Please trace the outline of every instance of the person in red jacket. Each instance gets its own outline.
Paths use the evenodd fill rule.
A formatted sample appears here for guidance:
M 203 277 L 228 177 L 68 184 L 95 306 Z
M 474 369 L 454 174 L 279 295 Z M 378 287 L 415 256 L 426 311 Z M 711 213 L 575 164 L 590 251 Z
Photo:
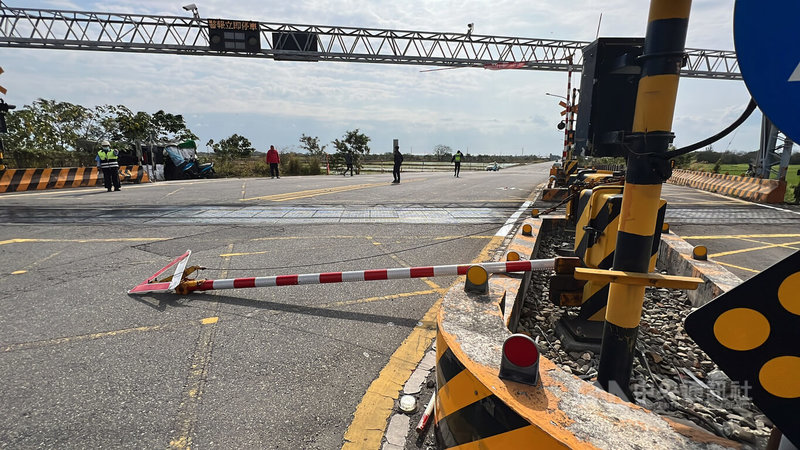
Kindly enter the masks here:
M 279 167 L 280 159 L 278 151 L 277 151 L 272 144 L 266 155 L 266 161 L 270 167 L 270 172 L 271 178 L 280 178 L 279 173 Z

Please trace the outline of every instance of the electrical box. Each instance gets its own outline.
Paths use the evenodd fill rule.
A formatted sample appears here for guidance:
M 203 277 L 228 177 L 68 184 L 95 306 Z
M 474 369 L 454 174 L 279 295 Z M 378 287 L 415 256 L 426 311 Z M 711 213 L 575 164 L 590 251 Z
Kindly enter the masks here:
M 575 153 L 587 156 L 626 156 L 626 151 L 623 143 L 624 135 L 631 133 L 641 69 L 638 59 L 643 54 L 644 38 L 600 38 L 583 48 L 583 66 L 580 87 L 580 97 L 575 136 Z

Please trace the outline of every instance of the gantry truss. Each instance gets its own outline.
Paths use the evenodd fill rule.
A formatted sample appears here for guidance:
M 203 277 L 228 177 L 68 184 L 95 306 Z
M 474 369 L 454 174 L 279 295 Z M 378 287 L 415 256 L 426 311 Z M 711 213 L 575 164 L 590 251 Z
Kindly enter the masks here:
M 582 63 L 582 49 L 590 42 L 477 35 L 466 33 L 449 33 L 260 22 L 261 51 L 255 52 L 214 51 L 209 48 L 208 20 L 203 18 L 18 8 L 8 7 L 0 2 L 0 46 L 8 47 L 128 52 L 272 58 L 276 59 L 424 65 L 445 67 L 512 68 L 520 70 L 580 71 Z M 699 78 L 742 79 L 734 51 L 687 49 L 687 63 L 681 72 L 682 76 Z M 283 50 L 274 45 L 275 33 L 312 33 L 316 40 L 316 51 L 301 51 Z

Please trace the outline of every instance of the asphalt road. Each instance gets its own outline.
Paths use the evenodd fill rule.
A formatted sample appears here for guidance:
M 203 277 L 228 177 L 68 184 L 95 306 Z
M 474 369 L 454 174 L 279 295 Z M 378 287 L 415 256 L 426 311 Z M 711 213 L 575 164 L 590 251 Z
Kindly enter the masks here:
M 338 448 L 369 385 L 389 362 L 389 357 L 415 328 L 432 326 L 419 322 L 455 278 L 441 278 L 232 290 L 186 296 L 130 296 L 125 293 L 189 248 L 194 251 L 190 263 L 208 267 L 200 276 L 208 278 L 258 276 L 461 263 L 487 258 L 509 228 L 503 226 L 547 177 L 549 163 L 490 172 L 463 172 L 459 179 L 447 173 L 404 174 L 402 184 L 390 185 L 390 175 L 296 177 L 169 182 L 123 186 L 121 193 L 89 188 L 0 195 L 0 324 L 0 447 L 255 448 Z
M 662 196 L 668 203 L 665 220 L 670 226 L 671 230 L 693 245 L 707 246 L 709 258 L 721 265 L 743 280 L 748 279 L 779 261 L 800 250 L 800 207 L 796 205 L 764 205 L 681 186 L 663 184 Z

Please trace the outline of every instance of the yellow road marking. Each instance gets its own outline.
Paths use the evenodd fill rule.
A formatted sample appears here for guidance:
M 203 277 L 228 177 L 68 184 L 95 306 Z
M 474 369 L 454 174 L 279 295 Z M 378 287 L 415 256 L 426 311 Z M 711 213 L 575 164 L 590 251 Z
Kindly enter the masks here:
M 46 257 L 32 263 L 26 266 L 22 269 L 12 272 L 12 275 L 26 273 L 30 269 L 44 262 L 45 262 L 62 253 L 64 251 L 58 251 Z
M 725 266 L 730 267 L 741 270 L 756 273 L 760 273 L 760 271 L 748 268 L 735 265 L 719 261 L 713 261 L 716 263 Z
M 248 198 L 243 198 L 239 201 L 252 201 L 256 200 L 277 201 L 285 201 L 311 197 L 355 190 L 370 188 L 370 187 L 385 186 L 387 183 L 373 183 L 369 184 L 363 184 L 326 188 L 309 190 L 264 196 Z
M 101 239 L 102 238 L 89 239 L 14 239 L 0 241 L 0 245 L 16 244 L 21 243 L 84 243 L 107 242 L 130 242 L 153 241 L 159 241 L 166 240 L 169 238 L 113 238 Z
M 210 317 L 203 319 L 184 322 L 138 327 L 118 330 L 94 333 L 83 335 L 59 338 L 37 341 L 13 344 L 0 348 L 0 352 L 7 352 L 31 349 L 82 341 L 93 340 L 133 333 L 137 333 L 179 328 L 188 325 L 203 325 L 211 323 L 216 323 L 219 317 Z
M 800 237 L 800 234 L 741 234 L 737 235 L 722 235 L 700 236 L 684 236 L 683 238 L 684 240 L 691 239 L 695 240 L 718 239 L 741 239 L 764 238 L 796 238 Z
M 793 250 L 799 250 L 799 248 L 791 246 L 791 243 L 774 243 L 753 239 L 740 239 L 745 242 L 749 242 L 766 245 L 778 245 L 776 246 L 782 247 Z
M 435 290 L 441 289 L 441 287 L 428 277 L 419 278 L 430 287 Z M 394 254 L 386 254 L 388 256 L 396 261 L 403 266 L 409 266 L 410 264 L 406 261 Z M 373 244 L 378 245 L 383 245 L 379 242 L 373 241 Z
M 208 373 L 211 363 L 215 336 L 217 329 L 216 325 L 201 328 L 196 347 L 192 356 L 190 368 L 187 375 L 185 389 L 182 395 L 180 406 L 176 414 L 173 438 L 169 441 L 169 448 L 173 449 L 188 450 L 192 448 L 194 430 L 197 419 L 197 413 L 208 377 Z M 215 317 L 209 318 L 207 324 L 212 325 L 218 323 L 218 315 L 221 303 L 215 301 L 214 308 Z M 221 278 L 226 278 L 228 273 L 227 268 L 230 262 L 230 258 L 223 258 Z M 234 244 L 228 244 L 228 252 L 232 251 Z
M 93 187 L 82 187 L 80 188 L 56 189 L 50 189 L 45 191 L 4 193 L 0 196 L 0 200 L 7 198 L 12 198 L 28 196 L 54 196 L 67 195 L 79 193 L 89 193 L 94 192 Z M 188 181 L 182 181 L 178 183 L 167 183 L 161 182 L 155 183 L 151 182 L 147 183 L 129 184 L 125 185 L 126 189 L 138 189 L 150 187 L 159 187 L 164 186 L 168 187 L 177 184 L 184 186 L 202 183 L 209 183 L 224 182 L 229 180 L 223 179 L 218 180 Z M 95 186 L 94 187 L 102 189 L 103 185 Z
M 398 239 L 418 240 L 423 239 L 442 240 L 465 239 L 491 239 L 494 235 L 471 235 L 463 236 L 459 235 L 447 236 L 426 236 L 414 235 L 416 236 L 400 237 L 392 237 Z M 265 241 L 288 240 L 301 240 L 305 239 L 310 240 L 319 240 L 320 236 L 313 235 L 315 236 L 292 236 L 270 237 L 255 238 L 250 241 Z M 372 237 L 366 236 L 344 235 L 333 235 L 331 236 L 325 236 L 325 239 L 358 239 L 365 238 L 369 239 Z
M 707 255 L 711 258 L 715 258 L 723 256 L 727 256 L 735 254 L 745 253 L 754 251 L 767 249 L 779 247 L 784 247 L 792 245 L 796 245 L 800 244 L 800 241 L 793 242 L 778 244 L 773 244 L 762 246 L 743 249 L 723 252 Z
M 355 411 L 353 420 L 344 435 L 343 450 L 360 449 L 376 449 L 380 447 L 388 419 L 394 407 L 394 402 L 400 390 L 428 349 L 435 336 L 436 330 L 435 319 L 444 297 L 441 297 L 424 315 L 420 324 L 416 327 L 391 356 L 388 363 L 381 371 L 379 375 L 371 384 Z M 493 236 L 490 241 L 472 262 L 488 261 L 488 256 L 502 243 L 505 237 Z

